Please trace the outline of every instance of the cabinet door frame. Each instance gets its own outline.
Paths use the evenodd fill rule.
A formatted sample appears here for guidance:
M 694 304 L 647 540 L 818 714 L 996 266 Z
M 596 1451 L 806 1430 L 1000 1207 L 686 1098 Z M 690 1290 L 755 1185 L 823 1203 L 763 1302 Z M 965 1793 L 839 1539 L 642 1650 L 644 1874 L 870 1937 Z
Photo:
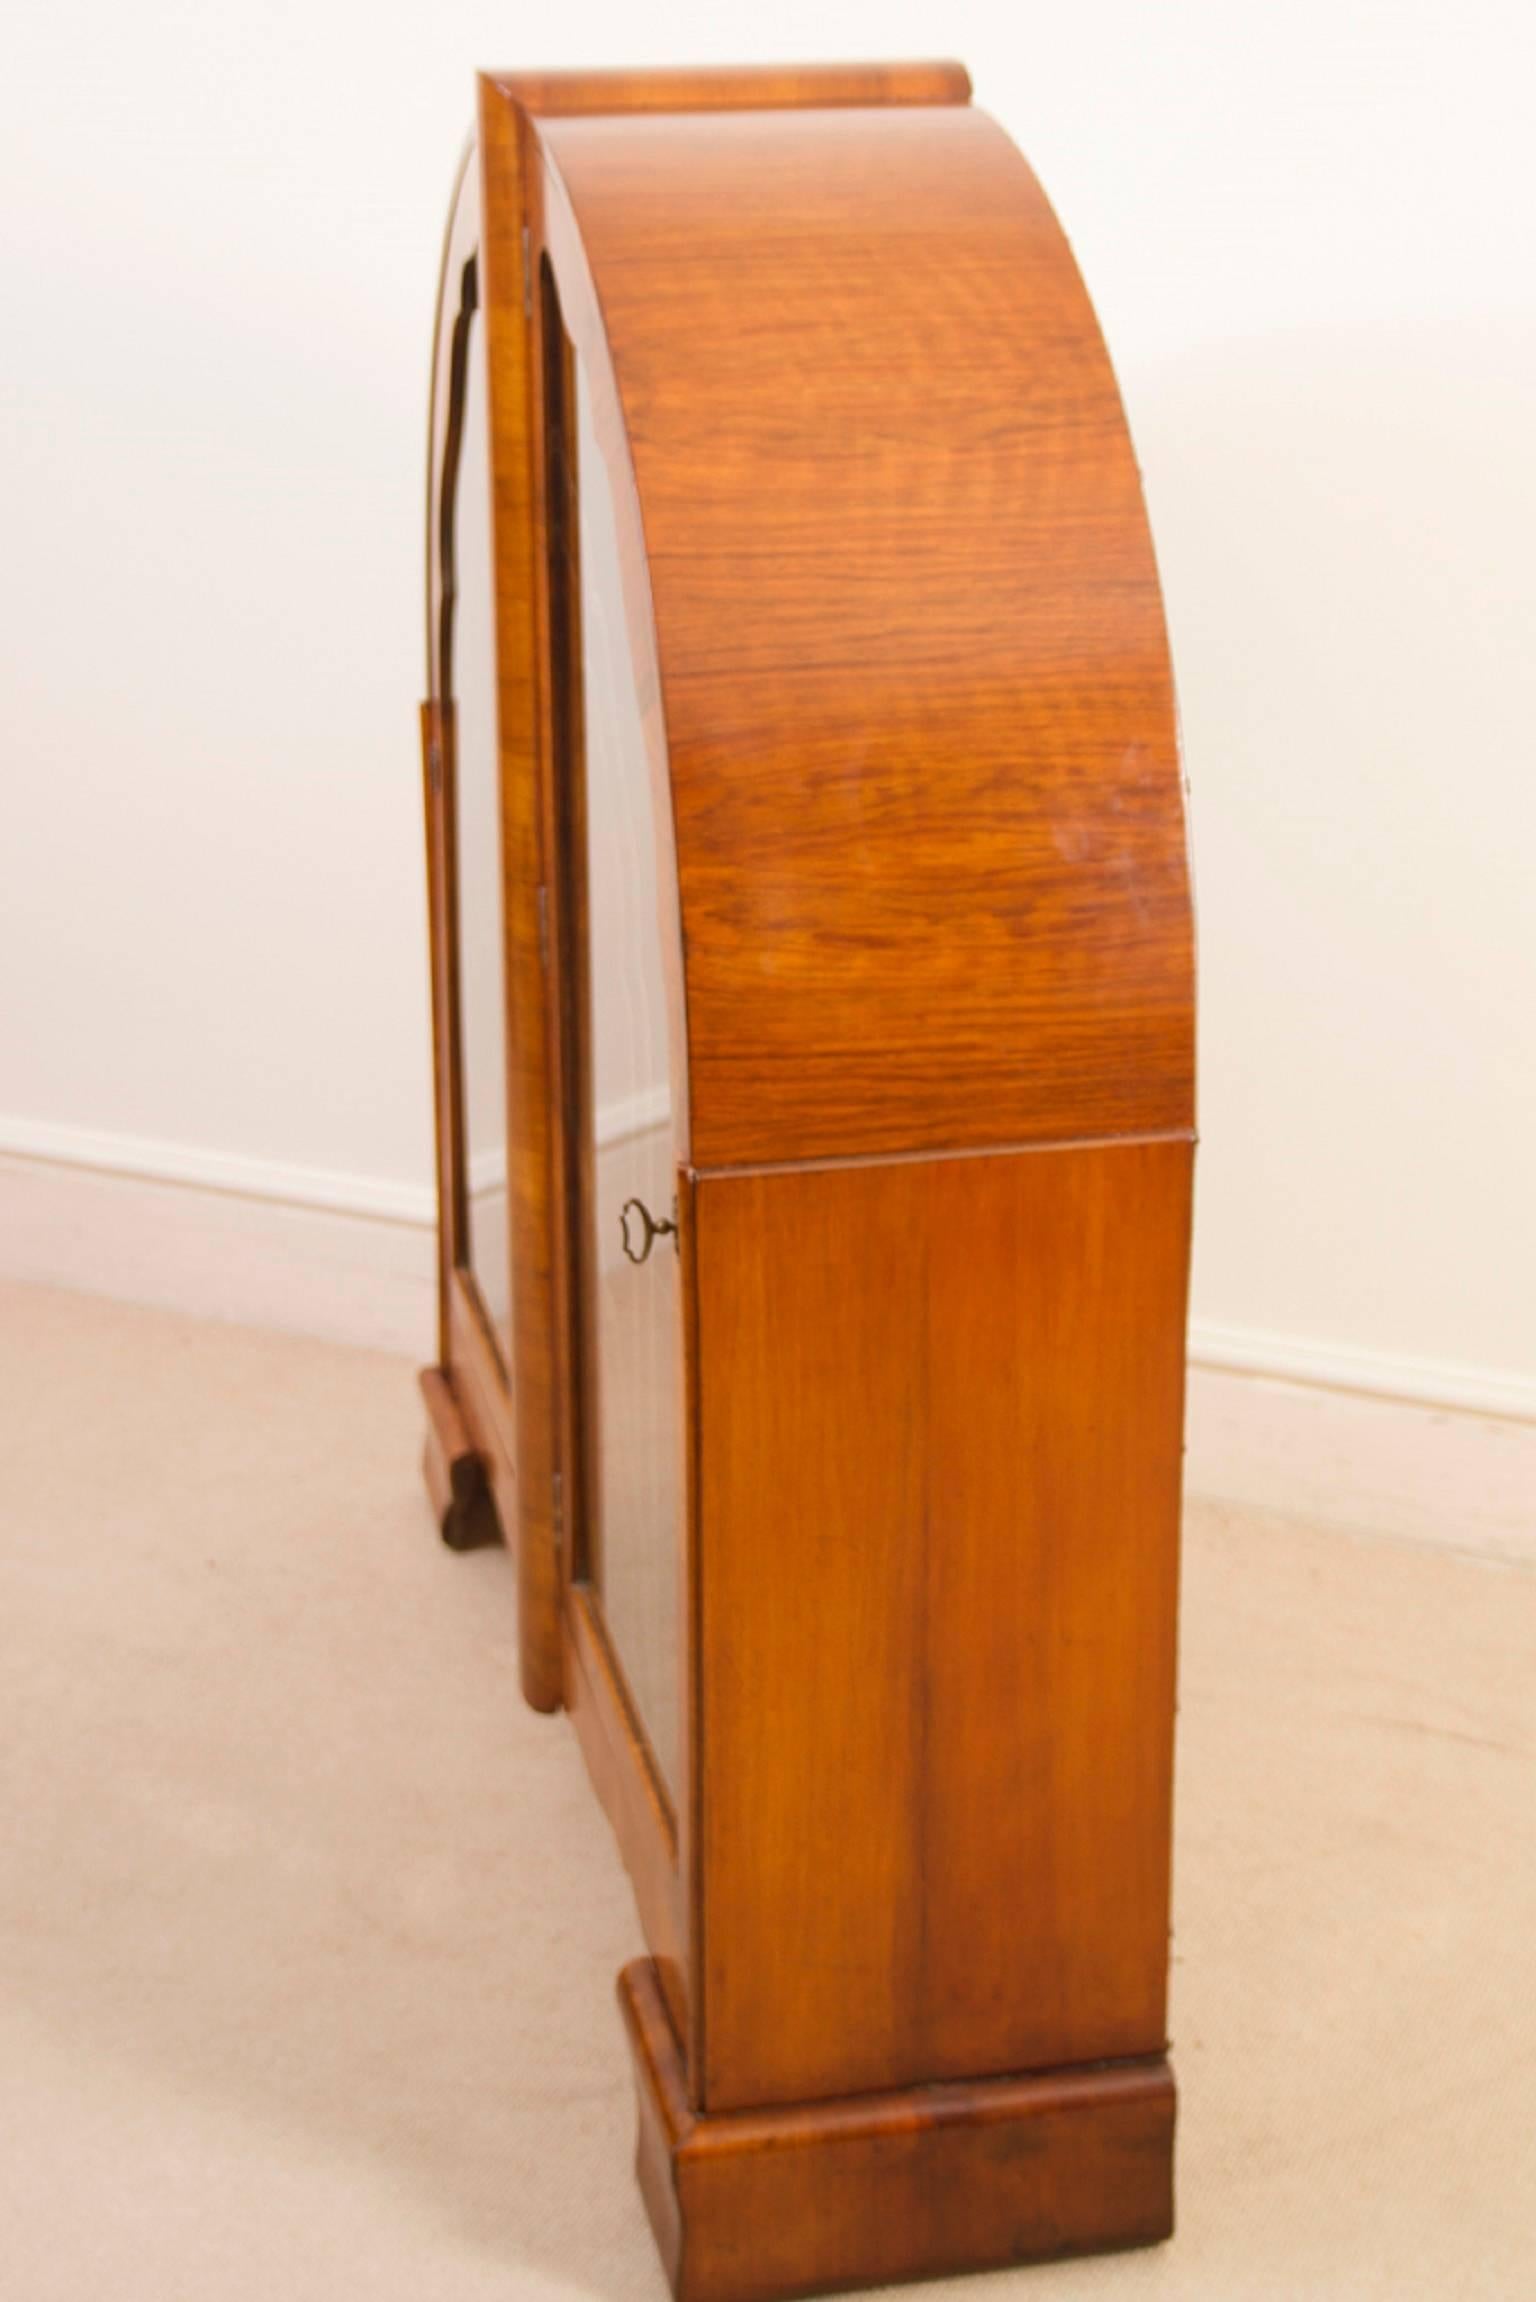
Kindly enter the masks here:
M 542 343 L 546 571 L 550 632 L 552 776 L 557 818 L 556 913 L 563 929 L 552 956 L 566 1097 L 560 1121 L 570 1325 L 566 1343 L 572 1426 L 565 1491 L 565 1580 L 591 1613 L 594 1637 L 604 1643 L 676 1857 L 676 1803 L 689 1763 L 681 1723 L 687 1718 L 691 1660 L 685 1571 L 687 1364 L 682 1231 L 692 1212 L 677 1177 L 686 1173 L 668 1120 L 666 1198 L 669 1245 L 651 1249 L 679 1260 L 676 1349 L 675 1509 L 666 1532 L 668 1570 L 675 1580 L 672 1648 L 676 1685 L 666 1699 L 678 1724 L 669 1769 L 652 1736 L 656 1723 L 615 1614 L 609 1577 L 613 1557 L 606 1525 L 604 1399 L 614 1369 L 605 1363 L 600 1202 L 603 1150 L 599 1127 L 603 1104 L 597 1072 L 598 996 L 592 936 L 588 709 L 582 540 L 582 488 L 608 485 L 605 450 L 598 450 L 603 475 L 585 470 L 585 449 L 598 443 L 599 431 L 579 421 L 578 353 L 565 325 L 557 281 L 546 256 L 538 270 Z M 668 1088 L 685 1076 L 681 1048 L 669 1047 Z M 658 918 L 662 946 L 676 941 L 675 911 L 670 929 Z
M 577 1246 L 592 1162 L 592 1124 L 576 1059 L 587 1025 L 587 928 L 570 850 L 583 788 L 583 694 L 573 461 L 568 452 L 557 478 L 554 459 L 573 427 L 573 364 L 607 368 L 606 335 L 560 184 L 540 152 L 530 152 L 525 180 L 525 316 L 532 397 L 532 617 L 537 635 L 539 778 L 543 832 L 543 910 L 548 1068 L 548 1246 L 550 1254 L 550 1353 L 556 1366 L 555 1445 L 560 1473 L 560 1588 L 564 1626 L 564 1693 L 593 1780 L 622 1851 L 679 2043 L 687 2040 L 696 1993 L 689 1988 L 693 1766 L 691 1469 L 684 1469 L 684 1523 L 676 1527 L 685 1595 L 678 1617 L 683 1723 L 674 1790 L 663 1781 L 603 1616 L 589 1495 L 592 1376 L 583 1363 L 593 1312 L 577 1299 L 583 1260 Z M 664 927 L 681 1234 L 691 1222 L 691 1193 L 686 1186 L 686 1067 L 679 932 Z M 652 728 L 652 793 L 666 832 L 656 896 L 664 916 L 677 917 L 677 878 L 670 857 L 670 794 L 658 725 Z M 688 1333 L 689 1260 L 684 1254 L 684 1430 L 693 1444 L 695 1367 Z M 481 151 L 492 147 L 487 113 L 512 103 L 496 84 L 481 81 Z M 625 565 L 642 585 L 646 572 L 636 506 L 623 502 L 632 524 Z M 652 650 L 646 593 L 631 600 L 631 636 Z M 519 133 L 532 145 L 530 123 L 518 112 Z
M 479 235 L 479 181 L 473 142 L 462 156 L 444 239 L 433 351 L 426 512 L 426 612 L 427 698 L 421 716 L 431 952 L 436 1160 L 438 1195 L 438 1366 L 427 1394 L 432 1420 L 429 1462 L 435 1449 L 442 1472 L 444 1532 L 459 1544 L 495 1537 L 517 1511 L 517 1447 L 511 1371 L 471 1265 L 464 1074 L 458 838 L 458 724 L 453 662 L 457 582 L 458 500 L 471 358 L 481 357 L 474 335 L 486 329 Z M 509 1154 L 512 1140 L 510 1104 L 505 1121 Z M 499 735 L 497 809 L 501 821 Z M 503 1023 L 509 1010 L 502 980 Z
M 581 1505 L 570 1159 L 579 1135 L 568 1115 L 572 936 L 561 857 L 562 788 L 556 753 L 546 454 L 545 336 L 537 286 L 545 256 L 545 166 L 530 108 L 510 85 L 482 77 L 477 131 L 462 160 L 444 244 L 433 360 L 427 491 L 427 698 L 421 713 L 428 866 L 438 1199 L 438 1364 L 425 1371 L 428 1481 L 448 1540 L 464 1541 L 469 1515 L 516 1553 L 520 1676 L 525 1697 L 538 1710 L 567 1708 L 632 1878 L 642 1923 L 680 2041 L 689 2037 L 690 1837 L 686 1778 L 669 1798 L 636 1714 L 576 1541 Z M 452 662 L 454 510 L 468 327 L 484 328 L 491 488 L 498 782 L 503 908 L 512 1351 L 508 1367 L 469 1267 Z M 574 227 L 568 224 L 561 253 L 549 253 L 588 358 L 605 357 L 602 326 Z M 685 1107 L 680 1015 L 672 1015 L 675 1104 Z M 692 1593 L 692 1545 L 678 1527 L 679 1572 Z M 626 502 L 632 526 L 626 560 L 645 564 L 636 511 Z M 689 1596 L 680 1641 L 685 1682 L 692 1650 Z M 680 952 L 669 974 L 668 1000 L 680 1002 Z M 681 1734 L 680 1772 L 691 1766 L 691 1722 Z M 687 1393 L 683 1411 L 691 1451 L 693 1420 Z

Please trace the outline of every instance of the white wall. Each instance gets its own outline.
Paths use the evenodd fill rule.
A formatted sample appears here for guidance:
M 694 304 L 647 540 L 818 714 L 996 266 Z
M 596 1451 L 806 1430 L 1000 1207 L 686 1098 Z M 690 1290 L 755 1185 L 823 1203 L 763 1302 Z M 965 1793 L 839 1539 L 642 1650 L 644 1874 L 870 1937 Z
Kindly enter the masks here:
M 0 1147 L 178 1171 L 412 1217 L 429 1205 L 429 1090 L 414 708 L 421 681 L 421 445 L 437 242 L 476 65 L 955 53 L 1033 161 L 1067 222 L 1114 351 L 1142 457 L 1167 589 L 1195 809 L 1203 997 L 1197 1339 L 1216 1354 L 1536 1411 L 1535 1061 L 1536 653 L 1536 146 L 1526 117 L 1536 51 L 1524 9 L 1332 0 L 1052 0 L 1052 6 L 847 4 L 580 6 L 526 20 L 504 6 L 314 0 L 300 10 L 32 5 L 8 26 L 0 80 L 0 506 L 0 713 L 6 795 L 0 857 Z

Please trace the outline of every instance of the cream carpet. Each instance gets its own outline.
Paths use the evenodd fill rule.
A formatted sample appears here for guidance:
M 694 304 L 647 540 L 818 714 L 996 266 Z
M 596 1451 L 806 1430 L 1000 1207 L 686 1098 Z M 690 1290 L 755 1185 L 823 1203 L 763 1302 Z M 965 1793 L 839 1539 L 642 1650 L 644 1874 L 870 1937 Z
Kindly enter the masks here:
M 631 2177 L 631 2081 L 611 1990 L 639 1938 L 625 1883 L 565 1723 L 525 1711 L 515 1688 L 513 1583 L 500 1553 L 454 1558 L 438 1548 L 416 1475 L 420 1423 L 409 1366 L 395 1359 L 34 1289 L 0 1289 L 0 1658 L 5 1806 L 0 1895 L 0 2292 L 8 2302 L 331 2302 L 585 2296 L 658 2302 L 665 2291 Z M 1179 2236 L 1154 2254 L 935 2285 L 932 2294 L 1068 2299 L 1536 2296 L 1536 1573 L 1196 1505 L 1186 1555 L 1173 2042 L 1182 2091 Z

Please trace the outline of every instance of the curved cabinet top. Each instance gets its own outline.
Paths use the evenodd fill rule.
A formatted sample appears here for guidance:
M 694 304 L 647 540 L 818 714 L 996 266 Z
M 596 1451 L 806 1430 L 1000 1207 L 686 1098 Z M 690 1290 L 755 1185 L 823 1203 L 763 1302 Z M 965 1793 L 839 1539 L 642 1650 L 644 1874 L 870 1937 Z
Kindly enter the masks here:
M 993 121 L 956 101 L 818 108 L 535 116 L 530 123 L 574 217 L 608 340 L 645 540 L 672 794 L 687 1028 L 692 1162 L 700 1168 L 1188 1130 L 1193 1120 L 1192 934 L 1181 774 L 1164 622 L 1136 464 L 1108 357 L 1067 243 L 1026 163 Z

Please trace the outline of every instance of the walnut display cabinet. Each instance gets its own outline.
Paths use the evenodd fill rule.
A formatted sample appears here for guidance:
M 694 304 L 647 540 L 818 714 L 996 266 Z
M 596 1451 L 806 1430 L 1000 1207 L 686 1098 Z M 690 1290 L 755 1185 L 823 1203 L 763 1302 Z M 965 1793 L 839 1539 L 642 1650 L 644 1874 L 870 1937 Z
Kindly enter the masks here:
M 428 530 L 429 688 L 424 710 L 440 1227 L 440 1347 L 427 1374 L 426 1480 L 450 1544 L 503 1540 L 515 1563 L 526 1698 L 569 1713 L 633 1884 L 646 1953 L 618 1978 L 638 2086 L 640 2185 L 669 2276 L 689 2302 L 736 2302 L 1161 2239 L 1171 2228 L 1174 2101 L 1166 2028 L 1176 1592 L 1193 1119 L 1192 940 L 1183 797 L 1164 622 L 1135 459 L 1106 351 L 1065 239 L 1025 162 L 950 64 L 792 71 L 485 77 L 447 234 L 434 357 Z

